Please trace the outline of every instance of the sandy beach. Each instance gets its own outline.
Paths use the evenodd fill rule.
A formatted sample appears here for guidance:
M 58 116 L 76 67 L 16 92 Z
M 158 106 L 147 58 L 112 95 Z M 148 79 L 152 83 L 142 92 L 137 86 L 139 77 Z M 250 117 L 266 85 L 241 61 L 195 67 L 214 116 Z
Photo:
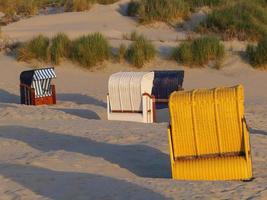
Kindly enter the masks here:
M 40 33 L 44 34 L 50 37 L 59 32 L 65 32 L 72 38 L 92 32 L 101 32 L 107 37 L 112 45 L 116 47 L 122 43 L 129 44 L 127 40 L 123 39 L 123 34 L 136 30 L 150 38 L 158 48 L 161 57 L 146 65 L 141 71 L 149 71 L 155 69 L 185 69 L 185 77 L 184 88 L 188 90 L 195 88 L 212 88 L 218 86 L 230 86 L 241 84 L 245 86 L 246 108 L 245 112 L 251 135 L 254 180 L 250 182 L 234 181 L 201 182 L 172 180 L 171 175 L 167 134 L 168 116 L 159 123 L 145 124 L 128 122 L 108 121 L 106 111 L 106 96 L 109 76 L 113 73 L 119 71 L 139 71 L 126 63 L 106 62 L 90 71 L 77 66 L 70 62 L 65 61 L 56 68 L 57 77 L 55 81 L 57 92 L 58 105 L 37 107 L 20 105 L 19 88 L 19 76 L 21 71 L 31 68 L 34 64 L 19 62 L 2 52 L 0 58 L 0 199 L 21 199 L 30 200 L 43 199 L 58 200 L 75 199 L 80 200 L 97 199 L 101 200 L 119 199 L 123 200 L 128 199 L 236 199 L 267 199 L 267 83 L 267 71 L 255 70 L 237 53 L 245 48 L 245 43 L 235 41 L 225 42 L 228 52 L 220 70 L 212 69 L 208 67 L 196 69 L 180 66 L 175 62 L 164 59 L 170 48 L 176 45 L 178 40 L 186 39 L 186 30 L 178 30 L 161 23 L 151 26 L 140 26 L 135 19 L 123 16 L 124 6 L 128 2 L 124 0 L 111 5 L 96 5 L 88 12 L 67 13 L 36 16 L 13 23 L 1 28 L 3 34 L 19 41 L 25 41 Z

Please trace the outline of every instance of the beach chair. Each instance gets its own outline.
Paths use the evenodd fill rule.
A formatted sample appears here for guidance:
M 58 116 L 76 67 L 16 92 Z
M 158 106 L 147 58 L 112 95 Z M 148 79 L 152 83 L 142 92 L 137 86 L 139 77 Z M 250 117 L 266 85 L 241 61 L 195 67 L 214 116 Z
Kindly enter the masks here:
M 155 99 L 152 95 L 152 89 L 153 85 L 154 73 L 152 72 L 119 72 L 110 76 L 108 87 L 109 92 L 107 96 L 107 110 L 108 120 L 133 121 L 137 122 L 152 123 L 155 121 Z
M 175 92 L 171 94 L 169 104 L 171 122 L 168 130 L 172 176 L 174 179 L 187 180 L 250 180 L 252 177 L 252 160 L 251 155 L 249 133 L 244 116 L 244 93 L 242 85 L 237 87 L 225 88 L 208 89 L 199 90 Z
M 154 79 L 153 83 L 152 94 L 155 98 L 156 104 L 156 109 L 161 109 L 168 108 L 169 96 L 170 96 L 172 92 L 176 91 L 183 90 L 184 71 L 175 71 L 169 70 L 167 71 L 154 71 Z
M 30 105 L 41 105 L 45 104 L 48 105 L 52 104 L 56 104 L 56 96 L 55 85 L 51 85 L 52 79 L 56 78 L 56 75 L 54 71 L 54 68 L 44 68 L 42 69 L 36 69 L 27 71 L 23 71 L 20 75 L 20 86 L 21 104 Z

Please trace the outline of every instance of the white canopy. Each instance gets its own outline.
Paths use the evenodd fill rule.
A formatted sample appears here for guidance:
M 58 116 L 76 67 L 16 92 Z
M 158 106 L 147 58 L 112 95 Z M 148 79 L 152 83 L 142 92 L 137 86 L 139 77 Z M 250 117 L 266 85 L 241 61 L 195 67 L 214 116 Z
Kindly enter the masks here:
M 49 79 L 56 78 L 56 75 L 54 71 L 54 68 L 45 68 L 41 69 L 38 69 L 34 70 L 33 79 L 34 80 L 36 81 L 39 80 Z
M 154 76 L 154 72 L 119 72 L 112 75 L 109 80 L 109 86 L 108 86 L 111 110 L 114 111 L 142 111 L 142 94 L 147 93 L 151 95 L 152 91 Z

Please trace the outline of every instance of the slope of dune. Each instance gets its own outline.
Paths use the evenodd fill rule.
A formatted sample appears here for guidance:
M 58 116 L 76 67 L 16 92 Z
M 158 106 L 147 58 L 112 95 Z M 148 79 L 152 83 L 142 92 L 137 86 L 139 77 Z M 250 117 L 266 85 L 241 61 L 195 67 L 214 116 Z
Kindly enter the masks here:
M 216 70 L 208 68 L 198 69 L 191 69 L 180 66 L 173 62 L 158 58 L 141 70 L 147 71 L 154 69 L 185 69 L 184 89 L 188 89 L 244 84 L 246 94 L 246 117 L 250 127 L 253 158 L 254 180 L 250 182 L 233 181 L 223 182 L 209 182 L 177 181 L 171 180 L 167 134 L 168 116 L 161 123 L 147 124 L 124 122 L 106 121 L 106 99 L 108 78 L 111 73 L 118 71 L 138 70 L 125 63 L 114 63 L 108 62 L 91 71 L 80 68 L 68 62 L 64 62 L 56 68 L 57 77 L 56 81 L 58 104 L 53 106 L 42 106 L 36 107 L 19 105 L 19 75 L 21 71 L 30 68 L 33 64 L 15 62 L 14 58 L 1 53 L 0 60 L 0 199 L 49 199 L 53 200 L 78 199 L 84 200 L 91 199 L 222 199 L 266 199 L 267 193 L 267 92 L 267 72 L 253 70 L 237 53 L 245 47 L 243 43 L 234 41 L 225 43 L 232 54 L 228 55 L 221 70 Z M 117 10 L 128 1 L 121 1 L 116 4 L 106 6 L 96 5 L 91 11 L 82 13 L 67 13 L 44 16 L 38 16 L 11 24 L 2 28 L 5 35 L 24 41 L 39 33 L 50 35 L 62 31 L 68 33 L 72 38 L 81 34 L 97 31 L 103 32 L 115 44 L 122 42 L 122 34 L 137 29 L 163 47 L 176 44 L 177 35 L 182 37 L 184 33 L 170 28 L 165 25 L 157 24 L 152 27 L 140 26 L 132 19 L 121 15 Z
M 157 28 L 138 26 L 138 22 L 133 18 L 125 16 L 124 17 L 125 7 L 130 0 L 125 0 L 109 5 L 94 5 L 90 11 L 86 12 L 75 12 L 50 15 L 43 15 L 37 16 L 27 19 L 21 20 L 15 23 L 10 24 L 3 28 L 3 32 L 10 36 L 11 38 L 15 38 L 21 40 L 25 40 L 30 38 L 37 34 L 42 33 L 51 36 L 58 32 L 65 32 L 72 37 L 76 37 L 86 33 L 101 31 L 104 34 L 111 39 L 122 39 L 123 34 L 136 30 L 146 34 L 151 40 L 175 40 L 179 34 L 173 29 L 165 25 L 161 24 L 161 29 Z

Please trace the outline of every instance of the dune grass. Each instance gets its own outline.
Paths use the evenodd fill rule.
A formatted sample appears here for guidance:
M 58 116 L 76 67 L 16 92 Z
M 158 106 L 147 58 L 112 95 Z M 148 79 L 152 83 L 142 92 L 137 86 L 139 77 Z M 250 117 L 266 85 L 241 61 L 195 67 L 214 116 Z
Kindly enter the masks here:
M 253 1 L 247 0 L 237 0 L 235 1 L 227 1 L 222 5 L 216 8 L 209 14 L 206 21 L 201 24 L 198 30 L 203 33 L 214 32 L 222 36 L 226 40 L 236 38 L 240 40 L 259 40 L 267 34 L 267 4 L 265 0 L 257 0 Z
M 211 7 L 221 5 L 227 1 L 225 0 L 188 0 L 187 2 L 189 3 L 191 8 L 193 8 L 205 6 L 209 6 Z
M 184 18 L 188 16 L 190 9 L 189 4 L 184 0 L 131 0 L 131 1 L 128 6 L 128 10 L 127 12 L 129 16 L 134 16 L 138 17 L 139 21 L 142 23 L 149 23 L 155 21 L 159 21 L 170 22 L 178 18 Z
M 63 6 L 67 0 L 0 0 L 0 11 L 6 14 L 8 16 L 6 17 L 11 17 L 15 15 L 29 16 L 34 15 L 38 12 L 38 9 L 49 6 Z
M 71 42 L 67 35 L 63 33 L 58 33 L 51 41 L 51 45 L 49 49 L 50 58 L 52 63 L 56 65 L 60 64 L 61 59 L 64 58 L 68 58 L 70 54 L 70 50 Z
M 70 57 L 73 61 L 78 63 L 82 66 L 88 68 L 89 68 L 98 64 L 104 61 L 105 60 L 109 59 L 110 53 L 110 46 L 107 40 L 102 34 L 98 33 L 93 33 L 95 34 L 90 34 L 86 36 L 84 36 L 73 41 L 71 45 Z
M 13 17 L 14 15 L 31 16 L 37 14 L 39 9 L 42 8 L 49 6 L 60 7 L 64 7 L 66 12 L 67 11 L 82 11 L 89 10 L 92 6 L 92 5 L 96 3 L 105 4 L 111 4 L 116 2 L 119 0 L 0 0 L 0 11 L 6 14 L 6 17 Z
M 66 0 L 65 4 L 64 2 L 64 7 L 65 11 L 73 12 L 73 11 L 77 12 L 82 11 L 89 10 L 96 1 L 94 0 Z
M 206 37 L 199 38 L 192 41 L 187 41 L 180 44 L 180 46 L 179 46 L 174 49 L 173 56 L 175 60 L 179 63 L 187 65 L 191 67 L 202 67 L 207 64 L 211 61 L 215 61 L 215 63 L 214 67 L 216 68 L 220 68 L 220 64 L 225 54 L 225 50 L 224 47 L 217 38 L 213 37 L 206 36 Z
M 154 46 L 151 41 L 150 41 L 143 36 L 141 35 L 139 35 L 128 48 L 126 54 L 126 59 L 132 64 L 136 67 L 139 68 L 143 67 L 145 63 L 149 62 L 150 61 L 154 58 L 156 54 L 156 50 Z
M 64 3 L 61 4 L 64 5 L 65 11 L 73 12 L 74 11 L 76 12 L 88 10 L 96 3 L 107 5 L 105 4 L 112 4 L 118 1 L 119 0 L 62 0 Z
M 190 16 L 190 11 L 192 11 L 199 7 L 206 6 L 215 7 L 213 6 L 223 5 L 227 0 L 131 0 L 128 6 L 127 13 L 130 16 L 134 16 L 138 17 L 140 22 L 143 23 L 149 23 L 155 21 L 171 22 L 176 19 L 179 18 L 187 19 L 188 16 Z
M 48 59 L 48 52 L 49 42 L 49 38 L 46 37 L 42 35 L 40 35 L 25 43 L 20 47 L 19 48 L 17 54 L 17 60 L 22 61 L 28 61 L 32 59 L 36 59 L 42 61 L 47 61 Z
M 98 3 L 101 4 L 105 5 L 108 4 L 112 4 L 118 1 L 119 0 L 97 0 Z
M 17 53 L 17 61 L 23 61 L 28 62 L 34 59 L 44 62 L 50 62 L 55 65 L 59 65 L 63 57 L 79 64 L 84 67 L 89 68 L 98 64 L 105 60 L 109 59 L 110 53 L 110 47 L 108 42 L 106 38 L 102 34 L 98 33 L 90 34 L 76 39 L 72 41 L 68 38 L 69 37 L 61 32 L 54 37 L 50 40 L 46 36 L 40 35 L 34 38 L 28 42 L 24 43 L 18 48 Z
M 27 62 L 33 59 L 35 59 L 43 62 L 47 62 L 51 61 L 52 64 L 58 65 L 63 57 L 67 58 L 69 56 L 70 46 L 71 41 L 70 40 L 65 34 L 61 33 L 59 33 L 50 41 L 48 37 L 41 35 L 38 36 L 34 38 L 28 42 L 24 43 L 18 48 L 17 53 L 17 60 L 20 61 L 25 61 Z
M 31 0 L 23 0 L 25 1 L 19 0 L 0 0 L 0 11 L 6 14 L 6 16 L 10 17 L 16 14 L 27 15 L 34 15 L 36 12 L 36 6 L 37 6 L 36 2 L 35 2 Z
M 203 33 L 215 33 L 221 36 L 224 40 L 228 40 L 236 38 L 240 40 L 259 40 L 267 34 L 267 0 L 131 0 L 128 7 L 128 15 L 137 17 L 141 23 L 150 23 L 154 21 L 161 21 L 169 23 L 177 21 L 176 18 L 182 18 L 186 20 L 196 9 L 205 6 L 209 6 L 211 10 L 206 19 L 197 29 L 198 32 Z
M 250 64 L 255 68 L 267 68 L 267 36 L 259 41 L 257 45 L 248 45 L 246 51 L 246 53 L 249 59 Z
M 101 63 L 104 61 L 109 59 L 111 55 L 111 48 L 107 39 L 100 33 L 93 33 L 78 38 L 74 40 L 70 40 L 66 34 L 59 33 L 50 40 L 46 36 L 40 35 L 25 43 L 20 46 L 17 51 L 17 60 L 28 62 L 34 59 L 44 62 L 50 62 L 55 65 L 60 64 L 62 58 L 69 59 L 75 63 L 78 63 L 79 65 L 88 69 Z M 199 66 L 203 66 L 210 63 L 211 60 L 215 63 L 214 67 L 219 68 L 221 62 L 225 53 L 224 47 L 216 37 L 203 37 L 191 41 L 183 42 L 181 45 L 174 49 L 173 57 L 178 62 L 192 67 Z M 116 55 L 115 54 L 116 60 L 121 62 L 124 58 L 135 67 L 140 68 L 155 58 L 156 54 L 156 49 L 152 42 L 150 41 L 142 35 L 135 33 L 134 39 L 128 48 L 123 44 L 121 44 Z

